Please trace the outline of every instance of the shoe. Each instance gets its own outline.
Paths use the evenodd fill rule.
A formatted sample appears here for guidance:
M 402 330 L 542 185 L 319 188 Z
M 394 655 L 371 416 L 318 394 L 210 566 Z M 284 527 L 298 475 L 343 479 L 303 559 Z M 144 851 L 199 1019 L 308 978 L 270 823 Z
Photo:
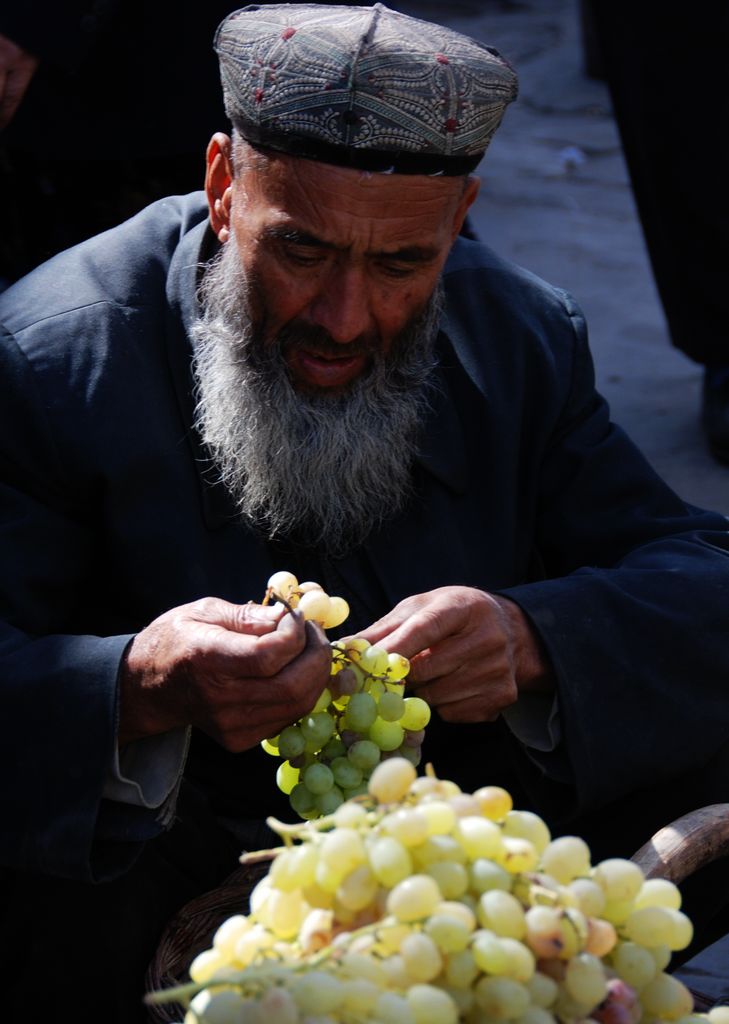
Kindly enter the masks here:
M 718 367 L 705 367 L 702 400 L 702 424 L 711 452 L 718 461 L 729 465 L 729 365 Z

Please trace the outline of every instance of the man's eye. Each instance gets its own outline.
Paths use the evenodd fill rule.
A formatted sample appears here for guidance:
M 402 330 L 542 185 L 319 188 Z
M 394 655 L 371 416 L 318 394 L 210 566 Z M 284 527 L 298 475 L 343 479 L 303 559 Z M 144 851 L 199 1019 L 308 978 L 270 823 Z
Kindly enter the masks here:
M 283 250 L 285 256 L 289 262 L 299 266 L 312 267 L 320 264 L 325 258 L 323 253 L 316 249 L 309 247 L 296 247 L 286 246 Z
M 379 265 L 381 272 L 387 276 L 393 278 L 405 278 L 415 274 L 417 267 L 413 264 L 394 261 L 381 261 Z

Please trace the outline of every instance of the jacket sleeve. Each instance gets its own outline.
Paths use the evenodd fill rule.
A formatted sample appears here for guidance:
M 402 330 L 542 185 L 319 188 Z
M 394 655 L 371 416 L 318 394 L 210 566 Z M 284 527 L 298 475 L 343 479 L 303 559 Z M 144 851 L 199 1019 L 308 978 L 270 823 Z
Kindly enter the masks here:
M 120 660 L 131 636 L 76 635 L 72 624 L 91 561 L 103 559 L 103 548 L 96 539 L 86 494 L 74 492 L 66 480 L 51 422 L 30 368 L 11 335 L 0 339 L 0 378 L 3 382 L 3 399 L 0 403 L 0 680 L 3 713 L 0 717 L 0 820 L 0 863 L 64 877 L 98 880 L 124 871 L 139 853 L 143 841 L 162 830 L 154 811 L 120 805 L 102 799 L 116 741 L 117 677 Z
M 543 455 L 538 496 L 537 543 L 546 578 L 501 591 L 520 605 L 539 632 L 556 672 L 562 731 L 572 779 L 576 813 L 620 799 L 643 784 L 664 785 L 707 764 L 729 741 L 729 536 L 726 517 L 687 505 L 658 477 L 626 435 L 610 421 L 607 405 L 596 391 L 583 317 L 564 295 L 574 334 L 572 381 L 562 414 Z

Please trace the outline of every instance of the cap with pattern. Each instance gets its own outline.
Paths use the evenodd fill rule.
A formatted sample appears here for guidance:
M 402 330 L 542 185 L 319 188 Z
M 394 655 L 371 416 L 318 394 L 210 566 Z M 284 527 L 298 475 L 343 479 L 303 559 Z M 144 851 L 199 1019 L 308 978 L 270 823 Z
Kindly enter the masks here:
M 378 3 L 370 7 L 345 7 L 316 4 L 251 5 L 228 15 L 218 28 L 214 43 L 219 59 L 226 112 L 238 132 L 252 145 L 337 165 L 390 173 L 462 175 L 476 168 L 501 121 L 507 104 L 517 96 L 517 78 L 509 63 L 492 48 L 445 27 L 401 14 Z

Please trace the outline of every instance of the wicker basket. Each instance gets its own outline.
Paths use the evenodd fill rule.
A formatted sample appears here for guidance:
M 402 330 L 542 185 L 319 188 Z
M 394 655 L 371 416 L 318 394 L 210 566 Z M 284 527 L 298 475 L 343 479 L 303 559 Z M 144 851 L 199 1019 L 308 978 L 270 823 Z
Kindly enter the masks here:
M 145 980 L 145 991 L 151 991 L 169 988 L 189 980 L 188 969 L 195 955 L 210 947 L 217 928 L 230 916 L 248 912 L 248 898 L 255 885 L 266 873 L 271 860 L 267 858 L 256 863 L 246 864 L 232 873 L 217 888 L 189 902 L 171 919 L 164 931 L 154 957 L 148 968 Z M 151 1024 L 165 1024 L 182 1021 L 186 1011 L 176 1003 L 148 1006 L 148 1018 Z
M 194 957 L 200 952 L 210 947 L 214 933 L 223 921 L 234 914 L 247 912 L 249 893 L 268 869 L 271 859 L 267 858 L 245 865 L 231 874 L 220 886 L 185 905 L 168 923 L 146 977 L 146 991 L 165 989 L 189 980 L 188 969 Z M 699 869 L 722 856 L 729 856 L 729 803 L 702 808 L 674 821 L 657 832 L 631 859 L 640 865 L 647 878 L 664 877 L 678 884 Z M 185 1011 L 175 1003 L 148 1007 L 149 1024 L 168 1024 L 182 1020 Z M 708 1009 L 700 993 L 693 991 L 697 1010 Z

